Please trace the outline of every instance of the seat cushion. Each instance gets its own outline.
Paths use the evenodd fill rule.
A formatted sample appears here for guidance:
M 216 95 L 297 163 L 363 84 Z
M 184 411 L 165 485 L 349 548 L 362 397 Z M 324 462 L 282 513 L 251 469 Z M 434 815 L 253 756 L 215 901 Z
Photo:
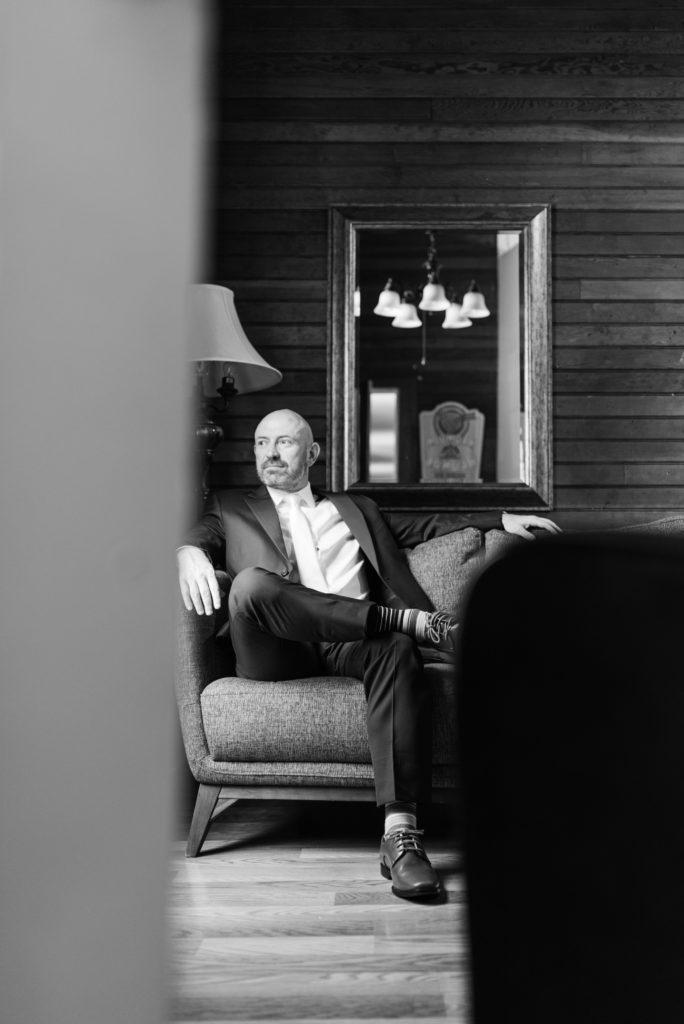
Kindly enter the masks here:
M 358 680 L 345 677 L 316 676 L 308 678 L 273 682 L 230 677 L 215 680 L 204 689 L 201 698 L 204 727 L 211 756 L 218 761 L 308 761 L 366 763 L 370 760 L 365 734 L 365 700 L 362 685 Z
M 366 704 L 362 683 L 354 678 L 321 676 L 301 679 L 273 682 L 230 677 L 215 680 L 204 689 L 201 699 L 204 728 L 211 756 L 216 762 L 308 762 L 370 764 L 366 725 Z M 426 665 L 425 677 L 433 692 L 433 764 L 451 765 L 455 760 L 455 691 L 453 667 L 445 664 Z

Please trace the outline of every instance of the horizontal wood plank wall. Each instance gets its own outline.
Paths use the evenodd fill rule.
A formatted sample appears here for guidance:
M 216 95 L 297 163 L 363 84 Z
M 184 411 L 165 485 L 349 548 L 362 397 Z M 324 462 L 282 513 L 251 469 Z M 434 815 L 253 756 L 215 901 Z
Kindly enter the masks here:
M 290 405 L 308 416 L 322 441 L 326 424 L 327 213 L 331 203 L 545 202 L 553 205 L 555 518 L 567 527 L 641 522 L 684 509 L 684 20 L 679 0 L 603 0 L 591 6 L 556 2 L 524 5 L 493 0 L 470 4 L 441 0 L 423 6 L 415 0 L 270 0 L 218 3 L 212 77 L 215 100 L 211 280 L 234 288 L 239 314 L 252 342 L 285 376 L 278 388 L 235 399 L 225 424 L 229 440 L 216 455 L 213 484 L 237 487 L 253 481 L 250 438 L 255 419 L 272 409 Z M 325 446 L 315 483 L 325 483 Z

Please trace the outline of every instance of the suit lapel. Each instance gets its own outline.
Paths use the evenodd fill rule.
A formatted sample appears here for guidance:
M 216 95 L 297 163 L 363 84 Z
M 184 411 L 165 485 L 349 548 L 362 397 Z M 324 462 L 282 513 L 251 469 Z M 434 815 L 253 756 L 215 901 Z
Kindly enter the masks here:
M 379 566 L 377 553 L 372 536 L 365 518 L 362 513 L 351 497 L 345 494 L 329 494 L 324 494 L 335 506 L 375 570 L 379 573 Z
M 285 561 L 289 561 L 276 508 L 265 486 L 263 486 L 244 496 L 245 502 L 260 525 Z
M 380 572 L 376 548 L 366 520 L 359 508 L 348 495 L 319 492 L 321 497 L 325 497 L 332 501 L 366 556 L 376 571 Z M 261 486 L 254 491 L 244 495 L 245 502 L 252 514 L 287 564 L 289 561 L 276 508 L 265 486 Z

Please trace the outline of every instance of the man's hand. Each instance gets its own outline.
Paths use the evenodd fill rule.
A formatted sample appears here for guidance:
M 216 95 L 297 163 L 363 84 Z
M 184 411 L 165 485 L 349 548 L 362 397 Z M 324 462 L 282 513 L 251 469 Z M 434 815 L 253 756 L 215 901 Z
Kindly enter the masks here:
M 194 610 L 200 615 L 204 614 L 209 615 L 220 608 L 221 600 L 220 592 L 214 569 L 208 557 L 200 548 L 188 545 L 178 549 L 177 558 L 180 588 L 183 601 L 188 612 Z
M 502 515 L 502 524 L 505 531 L 522 537 L 527 540 L 534 540 L 534 535 L 529 531 L 529 527 L 535 527 L 543 529 L 551 533 L 557 533 L 562 531 L 552 520 L 529 514 L 515 514 L 504 512 Z

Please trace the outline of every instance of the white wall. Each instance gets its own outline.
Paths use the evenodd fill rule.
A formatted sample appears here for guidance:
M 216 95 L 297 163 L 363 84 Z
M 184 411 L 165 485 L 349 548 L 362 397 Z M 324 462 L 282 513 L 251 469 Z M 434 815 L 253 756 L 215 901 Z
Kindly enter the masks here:
M 146 1024 L 163 1018 L 163 925 L 166 845 L 172 806 L 174 704 L 172 695 L 173 557 L 184 491 L 183 446 L 187 429 L 181 397 L 183 289 L 196 276 L 200 206 L 202 3 L 197 0 L 18 0 L 4 4 L 0 61 L 0 218 L 0 1018 L 4 1024 Z

